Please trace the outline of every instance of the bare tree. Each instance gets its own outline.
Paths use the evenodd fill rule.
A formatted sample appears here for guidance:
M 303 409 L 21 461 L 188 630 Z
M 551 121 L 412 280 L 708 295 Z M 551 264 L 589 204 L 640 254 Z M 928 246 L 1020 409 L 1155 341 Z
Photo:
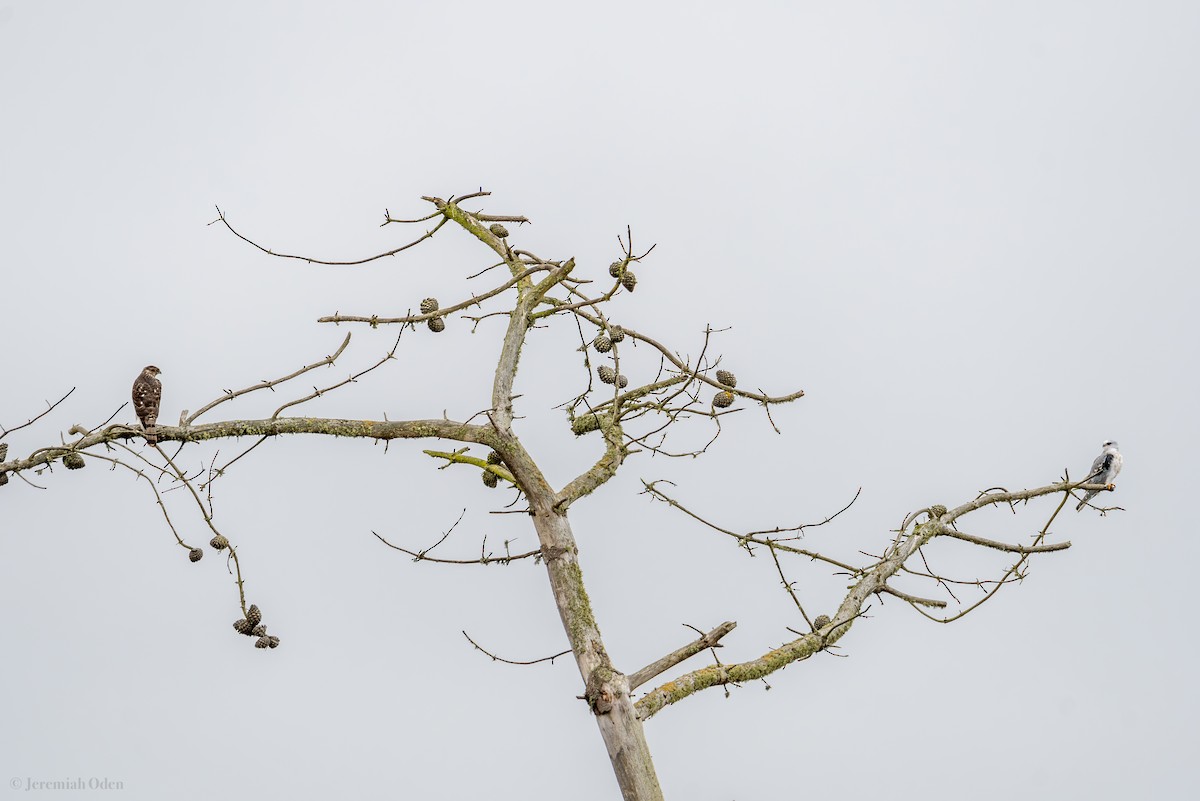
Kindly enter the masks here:
M 830 523 L 855 502 L 816 523 L 746 531 L 726 527 L 668 494 L 669 481 L 645 481 L 644 493 L 730 540 L 749 554 L 768 553 L 783 588 L 806 625 L 787 642 L 745 662 L 722 664 L 714 650 L 737 624 L 727 621 L 631 674 L 619 670 L 605 648 L 585 586 L 579 548 L 569 521 L 571 507 L 611 479 L 628 458 L 638 453 L 699 457 L 721 433 L 728 415 L 750 406 L 759 408 L 773 428 L 772 407 L 804 397 L 798 389 L 779 395 L 749 389 L 711 352 L 713 329 L 706 329 L 692 357 L 619 319 L 619 301 L 638 286 L 635 268 L 653 249 L 635 251 L 630 231 L 618 239 L 622 250 L 604 275 L 585 277 L 573 259 L 551 260 L 512 245 L 507 227 L 527 223 L 525 217 L 469 211 L 464 204 L 489 194 L 481 191 L 456 198 L 423 197 L 434 209 L 426 216 L 405 221 L 386 214 L 384 225 L 427 225 L 422 235 L 387 252 L 356 260 L 335 262 L 271 251 L 238 232 L 218 209 L 218 219 L 231 233 L 271 256 L 329 265 L 361 264 L 413 248 L 451 224 L 477 239 L 490 253 L 489 265 L 469 278 L 503 272 L 485 292 L 463 292 L 448 305 L 430 297 L 395 317 L 332 314 L 319 323 L 394 326 L 398 334 L 389 351 L 366 369 L 283 402 L 269 418 L 201 422 L 201 417 L 255 392 L 292 388 L 296 379 L 336 363 L 352 342 L 349 333 L 334 353 L 281 377 L 222 394 L 193 413 L 183 412 L 177 426 L 159 425 L 153 449 L 130 445 L 144 434 L 138 425 L 112 422 L 121 409 L 95 427 L 75 426 L 56 444 L 36 448 L 26 457 L 6 461 L 8 445 L 0 442 L 0 485 L 14 476 L 36 486 L 33 477 L 59 468 L 78 469 L 92 461 L 131 473 L 152 493 L 168 528 L 193 562 L 206 552 L 181 537 L 163 500 L 163 487 L 183 489 L 211 534 L 209 545 L 229 558 L 242 615 L 233 626 L 262 649 L 279 646 L 257 606 L 247 603 L 236 541 L 214 517 L 213 491 L 230 467 L 272 437 L 289 433 L 381 440 L 432 439 L 453 443 L 451 449 L 424 451 L 440 465 L 478 471 L 485 486 L 512 485 L 519 493 L 515 512 L 528 515 L 540 547 L 523 553 L 481 551 L 476 558 L 452 558 L 433 553 L 449 536 L 423 548 L 379 540 L 417 560 L 470 565 L 533 559 L 544 565 L 566 636 L 582 680 L 582 694 L 598 725 L 624 798 L 641 801 L 663 798 L 643 729 L 650 717 L 704 689 L 761 679 L 789 664 L 835 648 L 875 597 L 892 596 L 939 623 L 957 621 L 1024 576 L 1033 555 L 1066 550 L 1068 542 L 1048 542 L 1050 527 L 1075 489 L 1112 489 L 1063 478 L 1044 486 L 1018 491 L 991 487 L 957 506 L 933 505 L 908 513 L 878 553 L 833 554 L 799 546 L 808 530 Z M 403 336 L 422 327 L 441 333 L 449 318 L 479 326 L 494 318 L 505 324 L 490 397 L 470 419 L 373 420 L 283 416 L 309 400 L 342 390 L 392 361 Z M 596 441 L 595 464 L 558 489 L 551 485 L 513 427 L 519 360 L 532 330 L 548 328 L 551 336 L 579 339 L 578 392 L 562 405 L 570 433 Z M 1038 500 L 1050 501 L 1024 543 L 994 540 L 960 530 L 960 520 L 983 508 L 1002 505 L 1016 512 Z M 1011 562 L 988 578 L 946 576 L 930 567 L 928 553 L 935 542 L 955 541 L 1004 555 Z M 819 564 L 847 578 L 850 586 L 832 613 L 810 616 L 789 573 L 795 562 Z M 257 437 L 254 443 L 224 463 L 192 464 L 188 444 L 245 436 Z M 635 698 L 634 691 L 704 650 L 713 653 L 714 664 L 681 674 Z M 43 419 L 68 398 L 69 393 L 23 425 L 0 431 L 0 440 Z M 929 587 L 918 595 L 895 584 L 903 579 Z M 626 372 L 651 378 L 630 382 Z

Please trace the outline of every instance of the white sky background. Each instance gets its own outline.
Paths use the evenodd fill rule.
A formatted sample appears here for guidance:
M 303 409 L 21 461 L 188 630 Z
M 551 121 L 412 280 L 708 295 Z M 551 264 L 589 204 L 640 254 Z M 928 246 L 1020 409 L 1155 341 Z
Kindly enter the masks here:
M 748 800 L 799 787 L 809 796 L 917 798 L 1185 798 L 1195 793 L 1195 653 L 1188 568 L 1200 555 L 1191 527 L 1196 350 L 1200 12 L 1193 3 L 938 3 L 605 5 L 600 13 L 538 3 L 189 4 L 0 2 L 0 306 L 7 343 L 0 358 L 0 423 L 12 428 L 74 386 L 76 394 L 40 424 L 8 437 L 14 457 L 56 442 L 72 423 L 99 424 L 124 400 L 142 364 L 163 367 L 165 423 L 220 394 L 321 358 L 354 330 L 344 359 L 297 389 L 334 381 L 385 353 L 395 332 L 316 324 L 323 313 L 398 315 L 432 293 L 445 302 L 492 285 L 463 280 L 490 260 L 457 228 L 398 258 L 349 269 L 270 259 L 209 222 L 216 206 L 265 246 L 328 258 L 358 257 L 393 248 L 411 232 L 377 227 L 384 214 L 424 215 L 419 195 L 493 190 L 479 208 L 531 217 L 512 242 L 601 278 L 628 223 L 638 245 L 659 244 L 611 315 L 693 354 L 706 323 L 725 328 L 716 346 L 746 386 L 809 396 L 775 413 L 782 437 L 752 408 L 732 417 L 708 456 L 695 462 L 635 456 L 613 482 L 572 510 L 588 587 L 613 660 L 630 672 L 726 619 L 740 623 L 720 654 L 725 662 L 756 657 L 803 625 L 770 565 L 639 494 L 639 479 L 672 478 L 677 497 L 722 523 L 746 529 L 821 520 L 863 487 L 859 503 L 804 544 L 845 557 L 880 548 L 909 509 L 964 502 L 986 486 L 1033 487 L 1086 469 L 1104 439 L 1119 439 L 1127 459 L 1110 517 L 1064 511 L 1052 533 L 1074 547 L 1034 561 L 1028 579 L 952 627 L 929 623 L 896 599 L 874 605 L 832 656 L 821 655 L 724 696 L 716 687 L 660 713 L 646 728 L 668 798 Z M 512 668 L 471 650 L 460 629 L 507 658 L 530 659 L 566 648 L 541 566 L 450 568 L 412 562 L 371 537 L 373 529 L 413 548 L 426 546 L 468 509 L 445 553 L 467 557 L 514 537 L 514 551 L 536 547 L 526 520 L 486 514 L 511 500 L 466 468 L 439 471 L 418 444 L 295 439 L 267 443 L 217 482 L 217 522 L 239 546 L 249 593 L 283 646 L 263 653 L 232 631 L 237 595 L 216 552 L 193 566 L 174 542 L 144 485 L 100 467 L 13 480 L 0 491 L 0 778 L 122 780 L 121 798 L 615 798 L 616 786 L 572 661 Z M 310 414 L 359 418 L 467 417 L 484 407 L 500 326 L 451 321 L 446 335 L 405 334 L 397 363 L 306 408 Z M 521 362 L 522 434 L 560 487 L 598 454 L 595 438 L 573 439 L 555 406 L 584 380 L 568 325 L 537 333 Z M 788 568 L 811 615 L 833 612 L 847 582 L 812 564 Z M 975 515 L 963 529 L 1011 541 L 1031 534 L 1049 513 L 1049 501 L 1020 514 Z M 992 576 L 1012 561 L 941 541 L 928 550 L 936 568 Z M 210 419 L 268 416 L 287 394 L 250 398 Z M 167 497 L 187 540 L 210 538 L 179 492 Z M 636 383 L 654 374 L 643 348 L 626 369 Z M 197 467 L 214 448 L 194 446 L 183 457 Z

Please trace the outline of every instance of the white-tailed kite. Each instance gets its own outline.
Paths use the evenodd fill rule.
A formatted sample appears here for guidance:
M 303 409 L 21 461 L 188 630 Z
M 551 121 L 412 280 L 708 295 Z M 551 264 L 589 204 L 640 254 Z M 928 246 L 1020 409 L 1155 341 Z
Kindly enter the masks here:
M 1115 441 L 1108 441 L 1103 444 L 1101 454 L 1094 460 L 1085 483 L 1103 484 L 1111 489 L 1113 480 L 1121 470 L 1123 462 L 1123 458 Z M 1079 512 L 1091 498 L 1098 494 L 1099 490 L 1088 490 L 1076 508 Z

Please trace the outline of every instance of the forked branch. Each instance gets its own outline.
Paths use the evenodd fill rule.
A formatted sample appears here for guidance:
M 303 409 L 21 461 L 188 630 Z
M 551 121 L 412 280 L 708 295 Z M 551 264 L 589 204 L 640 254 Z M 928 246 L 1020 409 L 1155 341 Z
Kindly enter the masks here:
M 846 633 L 855 619 L 864 614 L 866 602 L 876 594 L 890 595 L 906 601 L 924 615 L 940 622 L 957 620 L 991 598 L 1023 568 L 1032 554 L 1060 551 L 1070 547 L 1070 543 L 1042 544 L 1052 522 L 1076 488 L 1092 485 L 1064 480 L 1047 486 L 1014 492 L 1004 490 L 988 491 L 971 501 L 949 510 L 942 506 L 932 506 L 922 510 L 928 518 L 909 532 L 907 527 L 916 520 L 917 514 L 909 515 L 897 536 L 878 561 L 864 567 L 851 569 L 856 579 L 831 619 L 821 616 L 815 623 L 816 630 L 770 651 L 757 659 L 730 665 L 715 664 L 686 674 L 652 691 L 635 704 L 643 721 L 664 708 L 706 688 L 757 679 L 829 647 Z M 1020 554 L 1020 558 L 980 600 L 958 614 L 945 618 L 932 617 L 921 607 L 944 608 L 946 601 L 916 596 L 892 587 L 888 581 L 904 568 L 907 561 L 940 535 L 981 546 Z M 1057 493 L 1062 498 L 1031 546 L 1011 545 L 959 532 L 953 526 L 954 521 L 978 509 L 997 504 L 1014 504 Z M 714 525 L 666 496 L 651 482 L 643 482 L 647 492 L 715 530 L 738 538 L 742 543 L 753 542 L 786 553 L 788 548 L 769 539 L 750 538 Z M 828 557 L 813 556 L 829 563 Z

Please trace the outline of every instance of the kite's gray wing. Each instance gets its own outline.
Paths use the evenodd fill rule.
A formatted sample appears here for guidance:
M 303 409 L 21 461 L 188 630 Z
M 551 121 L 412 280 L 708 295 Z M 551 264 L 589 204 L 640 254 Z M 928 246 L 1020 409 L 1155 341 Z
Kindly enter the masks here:
M 1111 468 L 1113 460 L 1113 454 L 1106 448 L 1094 461 L 1084 483 L 1108 483 L 1108 474 Z M 1085 493 L 1082 500 L 1075 509 L 1079 512 L 1092 498 L 1098 494 L 1098 490 L 1090 490 Z
M 1111 464 L 1112 458 L 1112 454 L 1106 451 L 1100 454 L 1094 461 L 1088 474 L 1087 481 L 1090 481 L 1106 472 Z

